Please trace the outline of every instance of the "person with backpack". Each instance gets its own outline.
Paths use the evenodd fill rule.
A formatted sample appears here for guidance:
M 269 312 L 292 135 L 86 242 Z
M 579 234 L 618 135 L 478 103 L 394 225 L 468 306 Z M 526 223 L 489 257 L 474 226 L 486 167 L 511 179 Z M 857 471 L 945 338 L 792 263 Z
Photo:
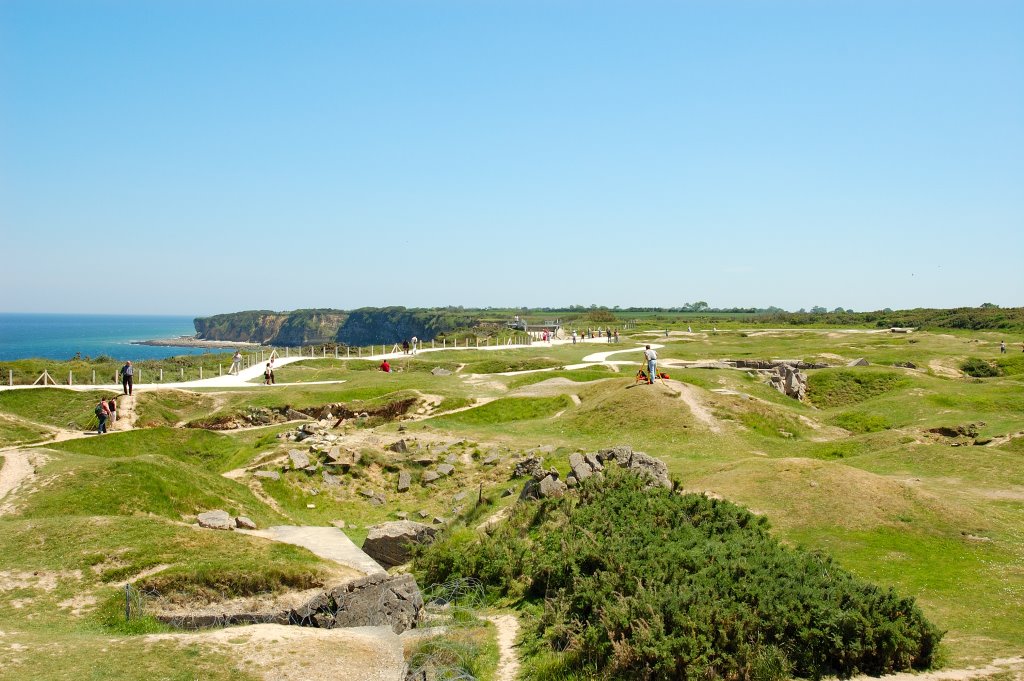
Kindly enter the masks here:
M 120 370 L 121 379 L 122 381 L 123 391 L 125 395 L 132 395 L 133 389 L 133 373 L 134 373 L 131 361 L 129 359 Z
M 109 410 L 105 400 L 101 399 L 95 408 L 94 412 L 98 419 L 98 427 L 97 434 L 103 434 L 107 432 L 106 424 L 109 413 Z

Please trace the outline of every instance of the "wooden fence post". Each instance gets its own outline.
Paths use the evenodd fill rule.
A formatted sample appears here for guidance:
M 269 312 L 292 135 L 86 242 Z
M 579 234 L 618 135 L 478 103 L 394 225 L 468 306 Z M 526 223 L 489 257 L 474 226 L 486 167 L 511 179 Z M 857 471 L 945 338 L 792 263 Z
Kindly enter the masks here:
M 69 370 L 69 374 L 68 385 L 73 385 L 73 372 Z

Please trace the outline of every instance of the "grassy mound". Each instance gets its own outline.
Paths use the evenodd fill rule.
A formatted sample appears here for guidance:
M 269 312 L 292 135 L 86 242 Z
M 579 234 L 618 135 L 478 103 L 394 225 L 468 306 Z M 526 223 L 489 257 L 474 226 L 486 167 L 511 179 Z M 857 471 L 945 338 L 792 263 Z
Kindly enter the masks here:
M 967 359 L 961 363 L 960 368 L 966 375 L 977 378 L 995 377 L 1001 374 L 1000 367 L 996 364 L 987 360 L 975 357 Z
M 482 538 L 470 531 L 456 531 L 429 547 L 415 563 L 425 584 L 468 575 L 482 580 L 495 595 L 524 597 L 537 616 L 527 637 L 532 671 L 553 679 L 578 674 L 596 678 L 674 679 L 779 679 L 792 675 L 816 679 L 824 675 L 880 674 L 930 666 L 941 635 L 911 600 L 853 577 L 824 555 L 784 547 L 769 534 L 766 521 L 734 505 L 698 495 L 678 495 L 662 489 L 644 490 L 638 478 L 609 471 L 605 480 L 592 478 L 581 487 L 580 496 L 520 507 L 492 536 Z
M 858 403 L 897 389 L 909 381 L 901 374 L 889 371 L 854 370 L 844 369 L 826 369 L 812 372 L 808 378 L 808 399 L 816 406 L 823 408 L 839 407 Z
M 261 525 L 281 521 L 279 517 L 258 500 L 247 487 L 201 468 L 163 456 L 147 455 L 124 458 L 105 458 L 65 453 L 49 463 L 42 471 L 44 491 L 25 495 L 20 507 L 20 517 L 31 518 L 78 516 L 154 515 L 176 520 L 188 519 L 203 511 L 220 508 L 234 515 L 247 515 Z
M 140 456 L 161 456 L 199 466 L 210 471 L 223 472 L 248 463 L 254 451 L 241 446 L 232 437 L 198 429 L 178 429 L 162 427 L 143 430 L 126 431 L 99 437 L 64 441 L 50 445 L 52 449 L 106 458 L 126 458 Z
M 0 392 L 0 411 L 43 424 L 66 428 L 88 430 L 96 427 L 97 420 L 93 410 L 100 399 L 112 397 L 115 393 L 103 390 L 80 392 L 54 388 L 26 390 L 13 390 Z
M 453 424 L 479 426 L 537 419 L 549 417 L 571 405 L 571 401 L 566 395 L 547 398 L 505 398 L 493 401 L 476 408 L 432 419 L 431 424 L 440 427 Z

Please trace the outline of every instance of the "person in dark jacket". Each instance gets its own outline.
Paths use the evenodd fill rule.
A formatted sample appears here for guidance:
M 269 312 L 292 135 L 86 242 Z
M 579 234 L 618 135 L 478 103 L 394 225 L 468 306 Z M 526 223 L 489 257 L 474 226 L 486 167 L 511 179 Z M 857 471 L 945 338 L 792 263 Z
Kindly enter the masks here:
M 133 376 L 134 370 L 130 360 L 125 362 L 125 364 L 120 371 L 124 395 L 132 395 L 133 389 Z

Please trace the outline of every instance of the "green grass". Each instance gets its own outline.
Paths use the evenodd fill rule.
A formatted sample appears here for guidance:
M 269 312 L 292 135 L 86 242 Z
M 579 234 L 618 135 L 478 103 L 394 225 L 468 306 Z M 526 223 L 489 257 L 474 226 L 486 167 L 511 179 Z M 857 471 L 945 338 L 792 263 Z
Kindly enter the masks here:
M 613 377 L 619 374 L 605 366 L 596 366 L 577 370 L 545 371 L 513 377 L 508 383 L 508 387 L 512 390 L 556 378 L 566 378 L 575 382 L 589 382 Z
M 147 429 L 112 433 L 99 437 L 71 440 L 51 445 L 52 449 L 106 458 L 125 458 L 143 456 L 161 456 L 198 466 L 212 472 L 225 472 L 249 463 L 261 447 L 244 447 L 232 436 L 198 429 L 179 429 L 160 427 Z
M 480 426 L 500 424 L 546 418 L 552 416 L 557 412 L 567 408 L 573 403 L 566 395 L 547 398 L 503 398 L 472 409 L 438 417 L 430 420 L 431 425 L 441 428 L 456 425 Z
M 898 389 L 907 384 L 907 379 L 899 373 L 881 370 L 845 369 L 827 369 L 812 372 L 808 379 L 808 399 L 815 405 L 822 408 L 839 407 L 858 403 Z
M 56 455 L 40 473 L 48 479 L 46 493 L 29 495 L 19 502 L 20 517 L 35 518 L 77 516 L 114 516 L 155 515 L 174 520 L 187 520 L 206 510 L 223 509 L 234 515 L 247 515 L 262 525 L 281 520 L 280 516 L 260 502 L 247 487 L 197 466 L 163 456 L 148 454 L 127 457 L 109 458 L 76 454 Z
M 96 418 L 93 410 L 100 399 L 112 397 L 115 393 L 100 390 L 83 392 L 52 388 L 0 391 L 0 412 L 12 415 L 38 423 L 57 427 L 84 430 L 94 429 L 96 425 Z

